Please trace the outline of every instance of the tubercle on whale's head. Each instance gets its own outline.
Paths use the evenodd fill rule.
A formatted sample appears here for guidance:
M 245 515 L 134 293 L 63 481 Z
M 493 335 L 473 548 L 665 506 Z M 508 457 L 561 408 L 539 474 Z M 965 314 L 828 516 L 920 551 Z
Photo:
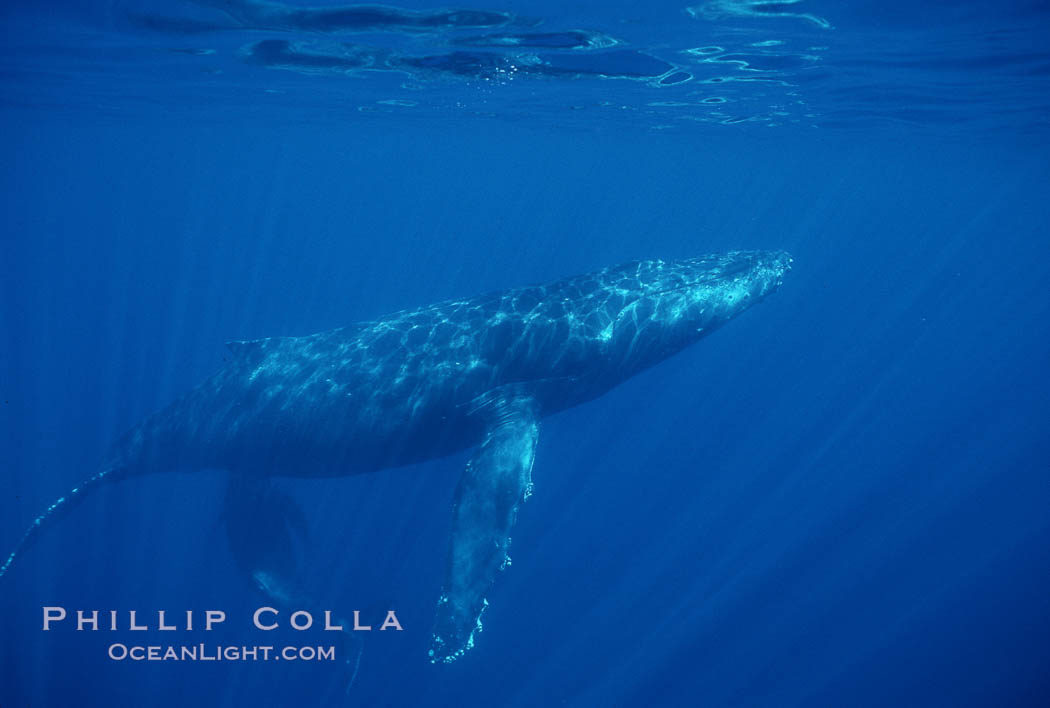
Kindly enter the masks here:
M 786 251 L 736 251 L 723 254 L 679 261 L 670 264 L 682 284 L 671 292 L 665 306 L 665 315 L 672 326 L 676 320 L 688 328 L 711 328 L 729 320 L 778 289 L 782 283 L 784 274 L 790 270 L 793 260 Z
M 700 316 L 717 316 L 727 319 L 774 291 L 781 285 L 783 276 L 791 267 L 793 258 L 785 251 L 733 251 L 725 253 L 673 261 L 645 261 L 638 264 L 634 296 L 638 301 L 652 308 L 651 318 L 669 324 L 679 319 Z
M 793 258 L 786 251 L 735 251 L 722 254 L 670 262 L 664 265 L 669 286 L 661 290 L 659 279 L 652 291 L 654 296 L 666 295 L 666 314 L 673 316 L 699 316 L 703 315 L 728 319 L 760 300 L 780 287 L 784 274 L 791 269 Z
M 784 251 L 736 251 L 676 261 L 645 261 L 638 263 L 631 301 L 619 314 L 611 330 L 610 344 L 622 359 L 622 365 L 632 369 L 651 365 L 696 341 L 778 289 L 792 264 L 792 257 Z

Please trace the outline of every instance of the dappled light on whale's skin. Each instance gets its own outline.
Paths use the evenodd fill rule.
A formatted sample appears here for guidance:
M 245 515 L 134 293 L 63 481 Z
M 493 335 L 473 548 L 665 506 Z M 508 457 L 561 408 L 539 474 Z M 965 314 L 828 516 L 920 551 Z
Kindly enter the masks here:
M 278 603 L 305 596 L 295 583 L 296 549 L 307 538 L 305 518 L 287 495 L 267 485 L 271 477 L 341 477 L 411 464 L 478 446 L 456 489 L 444 587 L 437 610 L 429 657 L 436 662 L 452 661 L 473 646 L 496 574 L 509 565 L 510 534 L 520 506 L 532 493 L 532 470 L 541 418 L 593 399 L 706 336 L 777 289 L 792 263 L 789 254 L 777 251 L 741 251 L 674 261 L 637 261 L 550 283 L 439 303 L 308 336 L 230 342 L 233 360 L 215 375 L 132 429 L 115 445 L 100 472 L 53 504 L 31 527 L 0 570 L 2 576 L 44 528 L 104 483 L 144 474 L 209 469 L 229 472 L 231 480 L 225 503 L 229 539 L 243 573 Z

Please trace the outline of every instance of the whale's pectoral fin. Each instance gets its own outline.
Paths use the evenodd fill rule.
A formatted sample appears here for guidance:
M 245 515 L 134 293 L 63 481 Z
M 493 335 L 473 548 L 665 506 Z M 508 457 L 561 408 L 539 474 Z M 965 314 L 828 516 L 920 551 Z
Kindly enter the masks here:
M 480 617 L 487 604 L 485 597 L 493 583 L 497 572 L 507 565 L 511 531 L 519 506 L 531 493 L 531 475 L 539 429 L 536 403 L 530 398 L 505 392 L 489 398 L 480 414 L 489 418 L 487 437 L 462 474 L 454 497 L 452 527 L 444 589 L 438 604 L 430 653 L 431 662 L 452 662 L 473 646 L 475 632 L 481 629 Z

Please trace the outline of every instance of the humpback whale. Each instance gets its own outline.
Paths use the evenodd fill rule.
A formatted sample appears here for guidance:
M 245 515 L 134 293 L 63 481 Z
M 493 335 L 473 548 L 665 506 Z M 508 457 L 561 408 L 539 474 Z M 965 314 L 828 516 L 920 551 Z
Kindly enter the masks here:
M 739 251 L 675 261 L 638 261 L 551 283 L 444 302 L 313 335 L 230 342 L 233 358 L 223 369 L 171 404 L 143 420 L 119 439 L 96 473 L 55 502 L 35 520 L 0 569 L 1 577 L 47 526 L 99 486 L 146 473 L 207 469 L 228 471 L 227 511 L 231 547 L 242 570 L 276 602 L 294 597 L 294 544 L 306 521 L 292 501 L 266 487 L 272 478 L 344 476 L 402 466 L 476 447 L 455 491 L 443 589 L 438 602 L 428 657 L 434 662 L 451 662 L 472 647 L 494 578 L 507 564 L 510 535 L 520 505 L 532 493 L 532 472 L 541 418 L 598 397 L 631 376 L 686 348 L 777 289 L 791 264 L 790 255 L 779 251 Z M 245 539 L 266 539 L 264 548 Z

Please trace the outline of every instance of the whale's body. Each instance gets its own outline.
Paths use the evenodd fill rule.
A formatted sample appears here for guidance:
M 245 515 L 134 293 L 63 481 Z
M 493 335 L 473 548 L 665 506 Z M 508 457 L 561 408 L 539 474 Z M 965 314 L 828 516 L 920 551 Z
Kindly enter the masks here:
M 685 348 L 778 288 L 791 257 L 781 252 L 734 252 L 686 260 L 635 262 L 539 286 L 527 287 L 400 312 L 377 320 L 312 335 L 230 343 L 232 361 L 217 374 L 131 430 L 117 444 L 99 473 L 54 504 L 35 524 L 1 569 L 1 575 L 47 520 L 97 484 L 146 473 L 208 468 L 228 470 L 236 481 L 230 492 L 259 500 L 257 511 L 239 517 L 273 517 L 275 498 L 256 492 L 267 478 L 342 476 L 410 464 L 480 445 L 457 486 L 445 590 L 441 597 L 430 655 L 433 661 L 451 661 L 470 647 L 495 574 L 505 563 L 510 531 L 519 503 L 530 494 L 532 465 L 540 418 L 595 398 L 640 371 Z M 279 555 L 255 552 L 245 567 L 264 590 L 279 596 L 277 574 L 287 563 Z

